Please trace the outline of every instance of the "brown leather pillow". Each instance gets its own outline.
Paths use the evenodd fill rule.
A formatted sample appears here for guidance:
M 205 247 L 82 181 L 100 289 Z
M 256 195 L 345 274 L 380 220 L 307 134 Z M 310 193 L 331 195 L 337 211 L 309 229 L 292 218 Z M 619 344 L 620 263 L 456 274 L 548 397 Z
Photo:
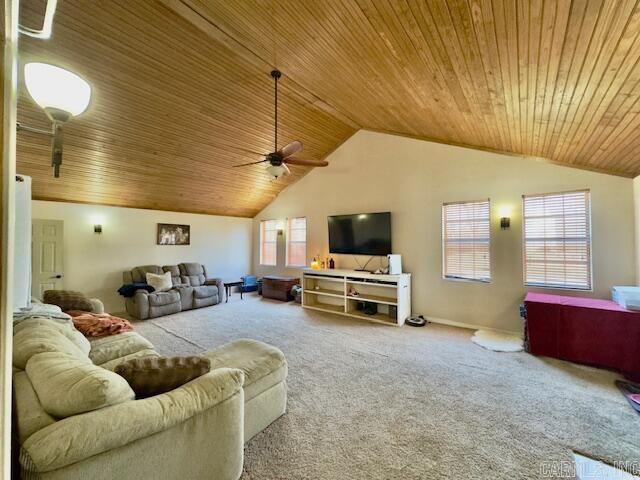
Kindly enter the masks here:
M 158 357 L 150 356 L 128 360 L 117 366 L 113 371 L 125 379 L 136 394 L 136 398 L 145 398 L 170 391 L 210 371 L 210 360 L 205 357 L 192 356 L 188 357 Z
M 46 290 L 43 294 L 43 302 L 47 304 L 51 304 L 59 306 L 62 310 L 64 312 L 71 310 L 77 310 L 89 312 L 92 312 L 93 307 L 89 299 L 81 292 L 66 290 Z

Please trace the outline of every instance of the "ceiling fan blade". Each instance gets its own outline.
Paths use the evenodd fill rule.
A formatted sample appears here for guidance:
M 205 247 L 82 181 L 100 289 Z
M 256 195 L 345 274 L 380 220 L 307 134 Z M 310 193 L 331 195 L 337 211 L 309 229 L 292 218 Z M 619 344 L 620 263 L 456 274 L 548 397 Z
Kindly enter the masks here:
M 290 143 L 281 149 L 280 149 L 279 153 L 281 154 L 283 158 L 286 158 L 301 150 L 303 146 L 302 142 L 296 140 L 296 141 Z
M 324 167 L 330 165 L 325 161 L 320 161 L 306 160 L 294 157 L 289 157 L 283 160 L 288 164 L 295 165 L 300 165 L 318 167 Z
M 240 167 L 252 165 L 263 163 L 269 161 L 266 159 L 258 161 L 242 164 L 232 166 L 233 168 L 238 167 Z

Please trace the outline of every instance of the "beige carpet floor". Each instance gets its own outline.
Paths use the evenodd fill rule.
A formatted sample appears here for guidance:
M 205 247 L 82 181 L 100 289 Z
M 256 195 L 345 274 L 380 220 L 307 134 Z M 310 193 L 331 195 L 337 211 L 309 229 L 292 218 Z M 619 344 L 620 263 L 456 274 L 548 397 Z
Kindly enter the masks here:
M 521 353 L 499 353 L 486 350 L 469 341 L 473 331 L 431 324 L 424 328 L 382 326 L 344 317 L 305 310 L 299 306 L 247 296 L 241 301 L 236 293 L 229 303 L 135 323 L 136 329 L 166 355 L 196 354 L 238 338 L 255 338 L 281 348 L 289 362 L 289 412 L 246 445 L 244 479 L 336 479 L 539 479 L 544 469 L 558 467 L 560 461 L 572 464 L 572 450 L 612 463 L 617 461 L 640 462 L 640 420 L 613 385 L 616 374 Z

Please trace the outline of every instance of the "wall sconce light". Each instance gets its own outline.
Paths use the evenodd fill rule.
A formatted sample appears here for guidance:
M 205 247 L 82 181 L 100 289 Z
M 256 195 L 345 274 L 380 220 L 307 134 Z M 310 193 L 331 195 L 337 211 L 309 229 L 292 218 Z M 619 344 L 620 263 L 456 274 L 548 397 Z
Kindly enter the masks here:
M 502 230 L 506 230 L 510 228 L 510 223 L 511 207 L 507 205 L 502 205 L 504 206 L 499 207 L 498 211 L 500 216 L 500 226 Z
M 54 169 L 54 177 L 58 178 L 60 174 L 60 166 L 62 162 L 62 151 L 63 145 L 62 125 L 72 118 L 81 114 L 87 109 L 91 98 L 91 87 L 86 81 L 77 75 L 62 68 L 53 65 L 42 63 L 27 63 L 24 69 L 26 87 L 33 100 L 41 107 L 52 122 L 52 129 L 49 131 L 18 124 L 18 131 L 22 130 L 33 133 L 47 135 L 53 137 L 52 148 L 52 165 Z
M 94 227 L 94 233 L 99 234 L 103 233 L 102 232 L 102 225 L 100 224 L 95 224 Z

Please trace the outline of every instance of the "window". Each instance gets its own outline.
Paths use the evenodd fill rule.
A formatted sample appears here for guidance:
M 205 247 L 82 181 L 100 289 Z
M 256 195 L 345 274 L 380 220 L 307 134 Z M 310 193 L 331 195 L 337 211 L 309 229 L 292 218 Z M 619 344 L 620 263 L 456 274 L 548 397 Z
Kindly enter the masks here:
M 263 265 L 275 266 L 277 263 L 277 237 L 280 224 L 278 220 L 263 220 L 260 224 L 260 264 Z
M 488 199 L 480 201 L 447 203 L 443 205 L 443 274 L 445 278 L 472 280 L 486 282 L 491 281 L 490 264 L 490 203 Z
M 524 281 L 527 286 L 590 290 L 591 284 L 590 191 L 576 191 L 561 193 L 523 196 L 524 238 Z
M 306 266 L 306 217 L 299 217 L 290 219 L 287 222 L 286 264 L 288 266 L 297 267 Z

